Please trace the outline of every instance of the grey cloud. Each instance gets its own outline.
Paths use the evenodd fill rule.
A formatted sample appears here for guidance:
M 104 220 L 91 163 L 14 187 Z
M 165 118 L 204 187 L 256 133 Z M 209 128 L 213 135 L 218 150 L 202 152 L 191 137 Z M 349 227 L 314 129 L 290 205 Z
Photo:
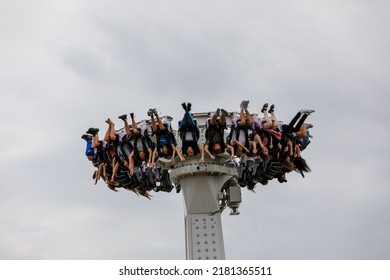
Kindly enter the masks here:
M 384 27 L 388 25 L 385 2 L 375 1 L 369 5 L 357 1 L 308 3 L 268 2 L 248 1 L 220 6 L 226 2 L 175 1 L 173 6 L 157 2 L 147 8 L 141 1 L 131 5 L 122 1 L 115 7 L 98 2 L 91 6 L 83 4 L 55 7 L 56 20 L 44 31 L 33 25 L 27 30 L 2 25 L 7 56 L 0 68 L 1 77 L 6 77 L 0 87 L 2 95 L 0 127 L 2 139 L 0 189 L 0 259 L 184 259 L 184 220 L 181 194 L 155 194 L 151 202 L 128 192 L 113 193 L 100 181 L 96 187 L 91 179 L 93 168 L 83 155 L 85 144 L 79 137 L 91 126 L 98 126 L 103 134 L 106 128 L 105 119 L 110 116 L 120 126 L 118 115 L 134 111 L 139 119 L 146 118 L 146 110 L 155 106 L 164 114 L 174 115 L 176 121 L 182 116 L 181 101 L 192 101 L 195 111 L 205 111 L 223 107 L 229 110 L 237 110 L 241 99 L 250 99 L 250 111 L 259 113 L 263 102 L 276 103 L 278 119 L 288 122 L 300 108 L 312 108 L 317 110 L 307 121 L 314 124 L 312 142 L 303 155 L 313 169 L 304 179 L 297 173 L 288 174 L 288 183 L 271 182 L 267 187 L 257 186 L 255 194 L 242 189 L 243 199 L 239 216 L 231 218 L 225 210 L 223 220 L 226 256 L 230 259 L 388 259 L 390 255 L 388 190 L 387 167 L 389 162 L 387 149 L 388 129 L 388 52 L 389 36 Z M 34 58 L 24 53 L 26 60 L 16 59 L 19 50 L 34 45 Z M 11 2 L 7 2 L 15 15 L 18 9 Z M 33 12 L 27 23 L 33 22 L 38 16 Z

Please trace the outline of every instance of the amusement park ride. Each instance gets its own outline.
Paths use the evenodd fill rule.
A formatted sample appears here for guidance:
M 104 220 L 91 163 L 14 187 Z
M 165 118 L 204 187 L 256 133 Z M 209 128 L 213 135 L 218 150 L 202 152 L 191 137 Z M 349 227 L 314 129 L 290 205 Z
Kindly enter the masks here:
M 177 160 L 175 165 L 171 167 L 170 162 L 158 161 L 159 168 L 161 173 L 165 174 L 164 184 L 169 186 L 168 192 L 172 190 L 174 185 L 181 191 L 184 201 L 186 259 L 191 260 L 221 260 L 225 259 L 225 254 L 221 216 L 222 211 L 227 207 L 230 208 L 230 215 L 239 215 L 238 209 L 242 200 L 241 195 L 241 188 L 246 185 L 242 183 L 242 177 L 246 174 L 248 168 L 243 171 L 244 163 L 238 166 L 237 162 L 231 160 L 231 155 L 224 153 L 219 155 L 214 159 L 205 156 L 205 163 L 199 163 L 200 156 L 188 157 L 183 161 Z M 262 168 L 262 176 L 270 176 L 268 179 L 274 178 L 275 174 L 282 169 L 282 166 L 276 162 L 271 164 L 261 163 L 259 158 L 258 167 L 251 169 L 252 172 Z M 205 124 L 211 113 L 192 113 L 192 117 L 199 124 L 200 136 L 199 142 L 205 143 L 205 132 L 206 128 Z M 117 179 L 122 186 L 129 189 L 126 185 L 130 176 L 128 170 L 117 174 Z M 236 113 L 229 113 L 226 120 L 227 127 L 229 128 L 232 122 L 232 118 Z M 182 145 L 177 131 L 173 131 L 176 137 L 178 146 Z M 148 126 L 147 121 L 141 121 L 144 125 Z M 161 118 L 172 119 L 167 116 Z M 117 154 L 123 151 L 118 149 Z
M 206 159 L 205 164 L 199 164 L 199 157 L 184 161 L 177 164 L 170 174 L 172 181 L 176 184 L 180 184 L 184 201 L 185 213 L 185 227 L 186 259 L 192 260 L 201 259 L 225 259 L 225 255 L 221 217 L 222 212 L 227 205 L 231 210 L 231 215 L 239 215 L 238 208 L 241 202 L 241 190 L 237 180 L 237 169 L 231 166 L 227 166 L 226 163 L 230 157 L 229 155 L 217 157 L 216 160 Z M 193 114 L 194 118 L 200 123 L 206 123 L 208 114 Z M 204 130 L 204 127 L 200 126 L 200 131 Z

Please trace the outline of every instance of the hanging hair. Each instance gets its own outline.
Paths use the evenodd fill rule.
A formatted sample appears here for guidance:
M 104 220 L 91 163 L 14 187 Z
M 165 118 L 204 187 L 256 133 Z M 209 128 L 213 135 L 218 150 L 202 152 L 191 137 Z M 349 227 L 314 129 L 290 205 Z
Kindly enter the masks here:
M 138 194 L 147 198 L 150 200 L 151 200 L 151 196 L 152 197 L 146 190 L 142 188 L 138 188 L 137 191 Z
M 260 158 L 264 160 L 265 161 L 270 161 L 272 158 L 272 156 L 268 154 L 264 154 L 263 152 L 260 152 Z
M 287 157 L 281 161 L 282 166 L 287 169 L 288 172 L 290 172 L 294 170 L 294 164 L 290 161 L 288 157 Z
M 269 180 L 265 178 L 261 178 L 259 181 L 259 183 L 263 185 L 267 185 Z
M 247 184 L 247 189 L 255 193 L 255 190 L 254 190 L 256 183 L 252 182 L 254 181 L 249 181 Z
M 310 167 L 308 165 L 305 160 L 301 157 L 296 157 L 298 158 L 295 158 L 294 162 L 296 169 L 298 169 L 301 173 L 302 175 L 302 172 L 306 172 L 306 173 L 311 171 Z

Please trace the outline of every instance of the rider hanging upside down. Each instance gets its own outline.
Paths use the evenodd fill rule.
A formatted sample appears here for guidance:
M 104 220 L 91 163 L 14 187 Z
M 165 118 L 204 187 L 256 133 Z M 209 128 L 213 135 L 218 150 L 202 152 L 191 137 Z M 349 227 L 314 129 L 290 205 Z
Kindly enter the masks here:
M 171 166 L 175 166 L 176 144 L 177 146 L 176 140 L 172 132 L 172 128 L 169 122 L 165 121 L 162 121 L 156 109 L 149 109 L 148 114 L 151 118 L 152 133 L 156 138 L 156 143 L 155 147 L 153 151 L 152 162 L 153 166 L 156 158 L 165 159 L 171 161 Z M 155 117 L 154 119 L 153 114 Z
M 304 123 L 306 119 L 311 113 L 316 112 L 313 110 L 300 110 L 293 118 L 288 125 L 282 125 L 283 139 L 282 137 L 283 143 L 288 143 L 289 146 L 291 146 L 290 157 L 290 161 L 292 161 L 295 169 L 304 177 L 304 172 L 309 172 L 311 171 L 305 159 L 304 160 L 301 156 L 302 147 L 304 150 L 308 144 L 308 139 L 310 135 L 308 134 L 307 127 L 311 127 Z
M 182 121 L 179 121 L 179 129 L 180 137 L 182 141 L 182 148 L 177 150 L 180 160 L 183 161 L 185 160 L 185 156 L 188 157 L 192 157 L 200 154 L 201 156 L 199 163 L 204 163 L 204 150 L 202 145 L 198 144 L 200 133 L 198 125 L 196 120 L 194 120 L 190 112 L 191 110 L 191 103 L 182 103 L 182 106 L 185 111 L 184 117 L 183 117 Z
M 147 165 L 147 166 L 151 166 L 152 159 L 153 153 L 153 143 L 146 127 L 139 128 L 133 124 L 134 130 L 134 145 L 133 143 L 134 149 L 130 156 L 130 172 L 132 176 L 134 173 L 134 167 L 140 167 L 144 161 Z
M 206 142 L 204 146 L 204 151 L 209 155 L 211 159 L 215 160 L 215 156 L 225 152 L 228 147 L 230 151 L 232 161 L 234 157 L 234 151 L 232 146 L 225 143 L 224 138 L 224 132 L 227 128 L 226 123 L 226 117 L 228 116 L 228 112 L 226 110 L 218 108 L 215 113 L 212 114 L 211 118 L 207 120 L 206 126 L 206 130 L 205 134 Z
M 244 153 L 250 153 L 250 144 L 251 146 L 249 135 L 252 129 L 253 121 L 252 117 L 248 110 L 249 101 L 242 101 L 240 107 L 240 115 L 238 119 L 232 121 L 230 133 L 227 139 L 227 143 L 229 143 L 233 148 L 235 156 L 240 157 Z
M 94 172 L 95 185 L 101 175 L 111 191 L 121 187 L 150 198 L 149 192 L 153 190 L 170 192 L 174 186 L 170 180 L 170 170 L 176 166 L 175 155 L 177 154 L 181 161 L 196 156 L 200 157 L 199 163 L 204 163 L 204 152 L 213 160 L 227 151 L 231 154 L 232 165 L 237 169 L 239 186 L 245 186 L 252 191 L 257 183 L 266 184 L 269 180 L 276 179 L 280 182 L 286 182 L 286 173 L 296 170 L 304 177 L 304 172 L 310 172 L 310 168 L 300 153 L 309 145 L 311 136 L 308 130 L 312 125 L 305 122 L 307 118 L 315 110 L 300 110 L 289 123 L 282 125 L 275 116 L 275 106 L 265 103 L 261 111 L 265 116 L 258 118 L 252 117 L 248 109 L 249 101 L 242 101 L 240 107 L 240 114 L 233 120 L 228 138 L 224 141 L 228 112 L 219 108 L 211 115 L 206 124 L 204 148 L 199 142 L 200 134 L 198 124 L 191 113 L 191 103 L 181 103 L 185 113 L 180 123 L 178 131 L 181 139 L 181 147 L 177 148 L 176 140 L 169 119 L 160 118 L 156 109 L 151 109 L 147 112 L 151 122 L 151 127 L 145 122 L 137 124 L 131 112 L 131 127 L 127 121 L 127 115 L 118 116 L 124 123 L 124 130 L 116 131 L 114 123 L 108 117 L 106 121 L 108 127 L 103 140 L 99 140 L 98 128 L 91 128 L 81 137 L 87 142 L 85 154 L 97 169 Z

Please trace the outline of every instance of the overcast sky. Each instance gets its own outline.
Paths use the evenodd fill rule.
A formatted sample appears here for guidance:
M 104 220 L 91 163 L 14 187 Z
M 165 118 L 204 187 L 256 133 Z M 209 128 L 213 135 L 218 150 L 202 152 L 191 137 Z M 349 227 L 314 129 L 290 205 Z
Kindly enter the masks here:
M 175 124 L 184 113 L 180 105 L 183 101 L 193 102 L 193 112 L 209 112 L 219 107 L 231 111 L 238 110 L 240 101 L 248 98 L 250 112 L 260 112 L 263 103 L 275 103 L 278 119 L 288 122 L 301 108 L 316 109 L 307 121 L 314 125 L 312 142 L 302 155 L 313 170 L 304 179 L 297 173 L 287 174 L 288 183 L 283 184 L 273 181 L 266 187 L 258 185 L 255 193 L 242 189 L 242 202 L 239 216 L 229 216 L 228 209 L 222 214 L 226 259 L 390 259 L 390 190 L 388 180 L 389 155 L 390 45 L 390 2 L 385 0 L 270 1 L 99 1 L 93 0 L 43 1 L 1 0 L 0 5 L 0 159 L 0 259 L 185 259 L 183 199 L 180 193 L 155 193 L 151 201 L 123 190 L 113 193 L 100 181 L 96 187 L 91 179 L 93 168 L 84 156 L 85 142 L 79 137 L 91 126 L 106 130 L 105 118 L 110 117 L 119 125 L 118 115 L 134 112 L 138 120 L 147 118 L 146 112 L 151 107 L 174 117 Z

